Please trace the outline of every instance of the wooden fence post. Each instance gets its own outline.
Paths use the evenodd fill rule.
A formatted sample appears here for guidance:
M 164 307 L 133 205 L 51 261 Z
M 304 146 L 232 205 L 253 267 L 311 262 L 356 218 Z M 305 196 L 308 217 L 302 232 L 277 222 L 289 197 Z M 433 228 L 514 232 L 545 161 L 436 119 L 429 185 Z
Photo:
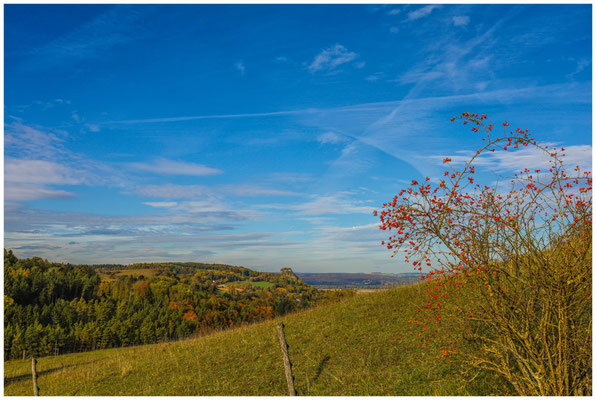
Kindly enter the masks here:
M 297 396 L 296 391 L 294 385 L 294 378 L 292 372 L 292 365 L 290 361 L 288 349 L 289 347 L 286 341 L 284 329 L 284 324 L 281 322 L 277 324 L 279 340 L 281 348 L 285 371 L 286 378 L 288 386 L 289 396 Z
M 37 360 L 34 358 L 32 358 L 32 372 L 33 386 L 34 396 L 39 396 L 39 388 L 37 384 L 37 373 L 36 368 Z

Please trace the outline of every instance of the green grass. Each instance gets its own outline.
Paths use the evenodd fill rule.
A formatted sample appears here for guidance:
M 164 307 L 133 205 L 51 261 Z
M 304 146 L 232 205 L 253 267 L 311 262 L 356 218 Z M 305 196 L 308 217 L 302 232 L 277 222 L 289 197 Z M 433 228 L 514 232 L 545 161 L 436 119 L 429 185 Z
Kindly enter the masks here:
M 248 280 L 243 280 L 245 281 L 231 282 L 237 285 L 251 285 L 255 287 L 262 288 L 268 288 L 273 286 L 274 284 L 270 282 L 264 281 L 256 281 L 252 282 Z
M 424 286 L 415 285 L 355 296 L 337 303 L 323 305 L 281 318 L 286 326 L 286 335 L 293 364 L 296 386 L 299 395 L 484 395 L 496 393 L 495 381 L 487 378 L 464 387 L 459 372 L 460 361 L 456 356 L 446 359 L 436 359 L 437 351 L 421 350 L 417 344 L 417 330 L 408 321 L 424 295 Z M 41 358 L 38 363 L 40 395 L 74 395 L 287 395 L 287 389 L 275 324 L 278 319 L 184 341 Z M 5 395 L 32 395 L 31 360 L 5 362 Z M 444 343 L 454 339 L 457 328 L 452 326 L 453 336 L 447 332 Z M 436 343 L 436 349 L 443 343 Z

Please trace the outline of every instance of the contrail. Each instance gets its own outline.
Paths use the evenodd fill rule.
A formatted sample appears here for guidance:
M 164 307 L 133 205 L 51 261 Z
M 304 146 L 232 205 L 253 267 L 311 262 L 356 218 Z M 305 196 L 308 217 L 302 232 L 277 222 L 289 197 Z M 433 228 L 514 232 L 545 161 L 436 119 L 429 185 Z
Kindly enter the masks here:
M 189 121 L 193 120 L 216 119 L 241 118 L 260 117 L 301 114 L 310 113 L 314 113 L 320 110 L 315 109 L 302 109 L 304 110 L 282 111 L 259 113 L 231 114 L 208 115 L 190 116 L 143 119 L 112 121 L 102 123 L 104 124 L 136 124 L 151 123 L 170 122 Z

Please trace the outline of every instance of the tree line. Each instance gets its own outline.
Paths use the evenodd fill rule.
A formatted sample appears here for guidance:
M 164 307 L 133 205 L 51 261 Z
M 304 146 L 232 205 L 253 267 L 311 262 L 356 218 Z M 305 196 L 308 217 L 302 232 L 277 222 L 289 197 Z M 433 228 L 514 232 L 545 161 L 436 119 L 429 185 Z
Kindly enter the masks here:
M 75 352 L 169 341 L 271 318 L 307 307 L 321 298 L 321 294 L 314 288 L 296 279 L 278 274 L 262 273 L 241 267 L 192 263 L 139 264 L 125 267 L 116 265 L 93 266 L 52 263 L 38 257 L 18 260 L 11 250 L 5 251 L 4 342 L 5 360 L 32 356 L 37 357 Z M 263 280 L 273 284 L 266 288 L 245 284 L 235 286 L 234 282 Z M 154 269 L 153 276 L 133 275 L 135 269 Z M 228 283 L 223 291 L 221 285 Z

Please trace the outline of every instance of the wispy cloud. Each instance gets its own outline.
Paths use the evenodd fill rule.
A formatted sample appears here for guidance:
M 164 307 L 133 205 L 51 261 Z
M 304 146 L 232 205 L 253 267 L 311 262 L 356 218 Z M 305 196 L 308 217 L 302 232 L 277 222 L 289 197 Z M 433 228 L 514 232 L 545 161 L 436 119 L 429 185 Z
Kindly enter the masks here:
M 231 224 L 206 224 L 206 219 L 228 218 L 236 222 L 246 219 L 247 215 L 230 212 L 207 212 L 188 213 L 168 212 L 162 215 L 134 217 L 114 217 L 89 214 L 35 210 L 24 207 L 18 208 L 12 207 L 8 213 L 5 246 L 16 249 L 18 257 L 42 256 L 58 261 L 85 263 L 94 262 L 114 262 L 123 263 L 143 261 L 176 260 L 201 261 L 221 250 L 239 247 L 273 246 L 281 241 L 271 240 L 273 234 L 260 232 L 241 234 L 215 234 L 215 232 L 233 229 Z M 76 242 L 71 239 L 77 237 Z
M 283 172 L 276 172 L 268 174 L 266 178 L 269 180 L 281 182 L 306 182 L 314 180 L 313 175 L 305 173 Z
M 293 204 L 264 204 L 256 206 L 257 209 L 270 209 L 274 210 L 278 209 L 294 211 L 296 215 L 309 216 L 334 215 L 341 214 L 371 214 L 374 209 L 365 202 L 354 199 L 353 193 L 344 191 L 331 194 L 317 195 L 311 195 L 309 200 L 301 203 Z
M 113 168 L 106 164 L 92 159 L 83 154 L 76 153 L 68 149 L 68 144 L 71 139 L 70 133 L 60 129 L 55 129 L 29 124 L 18 118 L 13 117 L 11 122 L 5 125 L 5 156 L 11 159 L 11 163 L 20 162 L 15 160 L 29 161 L 28 168 L 32 168 L 37 165 L 43 166 L 42 160 L 48 162 L 52 165 L 59 166 L 64 171 L 69 170 L 72 177 L 76 177 L 81 183 L 114 186 L 122 185 L 126 180 L 121 170 Z M 58 167 L 53 167 L 40 172 L 39 176 L 44 176 L 44 173 L 56 172 Z M 11 168 L 9 164 L 7 168 Z
M 72 193 L 62 190 L 51 189 L 47 185 L 75 185 L 83 182 L 81 177 L 74 171 L 69 168 L 54 162 L 39 160 L 18 159 L 6 156 L 5 161 L 4 177 L 5 185 L 5 199 L 8 201 L 26 201 L 46 199 L 59 199 L 73 197 Z
M 140 37 L 142 30 L 135 29 L 135 25 L 143 16 L 151 11 L 154 7 L 134 7 L 127 5 L 114 5 L 108 10 L 61 37 L 41 47 L 31 50 L 31 61 L 27 63 L 27 67 L 31 69 L 51 68 L 60 66 L 70 62 L 78 62 L 84 60 L 97 58 L 106 55 L 112 48 L 126 44 Z
M 467 105 L 472 104 L 489 104 L 496 101 L 502 104 L 519 104 L 532 99 L 540 98 L 549 104 L 559 104 L 573 98 L 574 104 L 591 104 L 591 86 L 574 83 L 508 88 L 442 96 L 414 96 L 415 92 L 403 99 L 390 101 L 356 104 L 348 106 L 324 109 L 311 109 L 253 114 L 218 115 L 217 118 L 251 118 L 255 116 L 265 117 L 291 114 L 301 117 L 302 123 L 327 130 L 329 126 L 337 126 L 346 135 L 352 139 L 352 147 L 360 145 L 371 146 L 392 157 L 412 163 L 426 173 L 430 173 L 429 168 L 435 168 L 427 160 L 419 158 L 412 149 L 422 146 L 428 147 L 433 140 L 433 127 L 422 123 L 425 117 L 430 117 L 440 109 L 451 107 L 455 104 Z M 344 170 L 348 170 L 344 164 L 358 163 L 353 154 L 342 153 L 341 158 L 337 160 Z M 151 120 L 138 120 L 139 123 L 161 123 L 179 118 Z M 184 118 L 210 118 L 204 115 Z
M 512 107 L 540 98 L 544 107 L 572 106 L 568 103 L 571 98 L 574 104 L 581 109 L 586 105 L 591 104 L 591 84 L 582 84 L 570 83 L 549 85 L 538 87 L 534 86 L 486 91 L 480 93 L 454 94 L 447 96 L 425 96 L 415 97 L 419 90 L 403 100 L 355 105 L 326 111 L 324 120 L 321 116 L 308 116 L 308 122 L 317 127 L 335 126 L 353 139 L 336 160 L 332 162 L 325 176 L 320 176 L 319 181 L 327 185 L 331 182 L 339 182 L 342 176 L 348 178 L 367 170 L 371 161 L 385 154 L 396 160 L 407 163 L 426 176 L 441 173 L 442 169 L 421 154 L 420 149 L 427 153 L 432 149 L 444 147 L 447 139 L 438 135 L 444 120 L 435 118 L 439 114 L 449 117 L 455 107 L 469 108 L 471 103 L 476 107 L 485 107 L 496 102 Z M 458 143 L 464 149 L 467 143 Z M 371 153 L 372 149 L 378 150 L 376 154 Z
M 48 239 L 52 237 L 72 237 L 80 233 L 95 235 L 101 229 L 118 230 L 132 232 L 138 236 L 150 236 L 167 232 L 174 234 L 190 234 L 197 231 L 205 231 L 229 229 L 241 222 L 256 218 L 260 213 L 253 210 L 239 209 L 235 210 L 220 202 L 205 201 L 203 205 L 197 201 L 188 203 L 188 208 L 181 207 L 177 210 L 170 212 L 130 216 L 108 215 L 101 215 L 90 213 L 65 212 L 35 209 L 26 206 L 13 203 L 5 203 L 5 232 L 11 232 L 14 237 L 25 238 Z M 170 208 L 178 206 L 181 202 L 153 202 L 152 207 Z
M 246 72 L 246 68 L 243 62 L 241 60 L 240 62 L 236 62 L 234 65 L 235 68 L 239 71 L 241 76 L 244 76 Z
M 376 82 L 380 80 L 384 75 L 384 73 L 382 72 L 378 72 L 374 73 L 365 77 L 365 80 L 371 82 Z
M 298 205 L 293 208 L 297 211 L 299 215 L 321 215 L 344 214 L 352 214 L 356 213 L 361 214 L 372 214 L 374 209 L 372 206 L 363 204 L 363 202 L 359 201 L 349 200 L 346 194 L 340 193 L 339 194 L 329 195 L 317 196 L 312 200 Z
M 464 26 L 468 25 L 470 21 L 470 17 L 466 16 L 453 16 L 452 19 L 454 26 Z
M 224 172 L 220 169 L 208 167 L 204 165 L 193 163 L 160 158 L 150 162 L 143 162 L 129 163 L 128 166 L 136 170 L 162 175 L 202 176 L 216 175 Z
M 458 38 L 455 32 L 438 37 L 427 46 L 421 49 L 420 62 L 415 65 L 408 71 L 402 74 L 397 81 L 403 84 L 414 84 L 415 91 L 423 89 L 425 85 L 432 81 L 434 91 L 439 87 L 457 91 L 474 85 L 480 81 L 495 81 L 491 65 L 481 65 L 476 62 L 480 60 L 485 60 L 492 55 L 492 51 L 498 40 L 496 33 L 510 16 L 506 14 L 482 33 L 463 41 Z
M 24 245 L 16 247 L 14 247 L 14 250 L 35 250 L 33 251 L 42 250 L 56 250 L 61 248 L 60 246 L 56 246 L 40 244 L 38 245 Z
M 262 248 L 292 246 L 297 244 L 271 232 L 258 232 L 219 234 L 217 232 L 233 230 L 239 222 L 255 219 L 261 213 L 246 210 L 234 211 L 221 204 L 208 201 L 190 201 L 186 202 L 156 202 L 147 205 L 166 209 L 159 214 L 136 216 L 108 216 L 85 213 L 60 212 L 37 210 L 26 207 L 6 204 L 6 246 L 18 250 L 18 256 L 40 256 L 59 261 L 80 262 L 118 262 L 153 261 L 170 259 L 197 261 L 221 251 L 243 248 Z
M 153 7 L 135 7 L 128 5 L 115 5 L 110 8 L 90 21 L 83 24 L 67 34 L 43 46 L 31 51 L 32 60 L 28 65 L 31 69 L 54 67 L 70 62 L 96 58 L 107 54 L 110 49 L 130 42 L 139 37 L 142 30 L 135 28 L 135 24 L 146 14 L 152 11 Z
M 408 14 L 407 20 L 410 21 L 419 19 L 425 17 L 429 15 L 433 12 L 433 10 L 437 9 L 441 7 L 441 5 L 429 5 L 425 6 L 410 12 Z
M 567 78 L 572 78 L 586 69 L 591 63 L 591 61 L 586 59 L 581 59 L 576 62 L 576 67 L 574 71 L 567 75 L 569 77 Z
M 527 168 L 532 170 L 537 169 L 548 169 L 553 164 L 550 164 L 551 158 L 546 152 L 532 146 L 513 151 L 498 151 L 484 154 L 476 158 L 474 165 L 484 167 L 489 170 L 496 171 L 518 172 Z M 592 165 L 592 145 L 576 145 L 564 146 L 565 152 L 560 152 L 560 144 L 548 143 L 541 144 L 551 147 L 558 147 L 560 158 L 565 168 L 570 171 L 578 165 L 582 168 L 590 170 Z M 457 165 L 464 164 L 470 160 L 474 153 L 468 151 L 464 151 L 459 154 L 448 155 L 452 160 L 452 164 Z M 431 156 L 431 158 L 436 164 L 441 164 L 446 155 Z M 565 157 L 560 155 L 565 153 Z
M 54 184 L 69 185 L 82 183 L 82 179 L 72 170 L 62 165 L 53 162 L 41 160 L 36 160 L 18 159 L 7 157 L 5 160 L 5 182 L 13 183 L 34 184 Z
M 85 124 L 85 127 L 89 130 L 87 131 L 95 133 L 100 132 L 101 128 L 96 124 Z
M 177 206 L 178 203 L 176 202 L 143 202 L 143 204 L 153 207 L 164 208 L 172 208 L 176 206 Z
M 337 133 L 331 131 L 322 134 L 317 137 L 317 141 L 322 144 L 338 144 L 346 141 L 345 137 Z
M 333 46 L 322 50 L 314 59 L 308 67 L 309 71 L 313 73 L 320 71 L 332 71 L 341 65 L 348 63 L 354 60 L 358 57 L 357 53 L 349 51 L 347 48 L 340 44 L 337 44 Z
M 41 127 L 26 124 L 19 118 L 13 117 L 11 122 L 5 124 L 5 134 L 4 143 L 7 152 L 16 156 L 25 158 L 46 158 L 51 159 L 65 155 L 67 151 L 63 143 L 68 135 L 65 131 L 59 131 L 49 132 Z
M 140 195 L 153 198 L 170 199 L 184 199 L 205 197 L 220 198 L 224 196 L 249 197 L 270 196 L 296 196 L 300 195 L 299 193 L 264 187 L 257 185 L 249 184 L 205 186 L 201 185 L 185 185 L 166 184 L 162 185 L 150 185 L 138 187 L 135 192 Z
M 301 194 L 294 192 L 283 190 L 268 188 L 256 185 L 246 184 L 241 184 L 237 185 L 221 185 L 215 189 L 221 189 L 224 193 L 235 196 L 242 197 L 272 196 L 300 196 Z
M 204 212 L 212 213 L 225 212 L 230 211 L 230 208 L 222 202 L 210 198 L 208 199 L 190 201 L 168 202 L 145 202 L 144 204 L 153 207 L 169 209 L 175 211 L 191 213 L 206 213 Z
M 30 185 L 15 183 L 6 183 L 5 188 L 4 197 L 6 201 L 28 201 L 52 199 L 64 199 L 74 197 L 74 194 L 70 192 L 62 190 L 51 189 L 41 185 Z

